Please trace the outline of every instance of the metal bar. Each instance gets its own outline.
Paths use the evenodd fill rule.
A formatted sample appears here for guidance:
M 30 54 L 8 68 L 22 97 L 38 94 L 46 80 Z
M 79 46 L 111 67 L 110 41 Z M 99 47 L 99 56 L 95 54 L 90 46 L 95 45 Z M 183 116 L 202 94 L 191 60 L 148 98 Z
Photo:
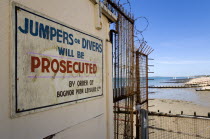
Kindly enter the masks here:
M 122 33 L 123 33 L 122 29 L 123 23 L 123 18 L 120 18 L 120 23 L 121 21 L 120 26 L 120 39 L 118 40 L 120 40 L 119 44 L 121 44 L 119 46 L 120 50 L 119 59 L 120 57 L 119 61 L 120 59 L 120 67 L 121 65 L 119 76 L 120 83 L 120 87 L 121 91 L 120 89 L 120 95 L 124 95 L 122 93 L 122 85 L 123 87 L 122 82 L 122 74 L 123 68 L 122 67 L 123 63 L 122 65 L 123 57 L 122 51 L 123 43 L 123 38 Z
M 141 105 L 145 104 L 144 103 L 148 102 L 148 99 L 145 100 L 139 103 Z
M 142 53 L 143 50 L 146 45 L 146 42 L 142 47 L 142 49 L 138 52 Z
M 130 136 L 126 135 L 126 137 L 134 138 L 132 137 L 134 136 Z M 124 136 L 124 134 L 114 133 L 117 134 Z
M 116 108 L 117 108 L 130 109 L 132 110 L 132 108 L 128 107 L 124 106 L 126 107 L 120 106 L 112 106 Z
M 131 121 L 126 121 L 123 119 L 118 119 L 120 118 L 114 120 L 120 121 L 129 122 Z
M 146 88 L 146 93 L 147 107 L 147 111 L 148 109 L 148 80 L 146 80 L 146 86 L 147 90 Z M 148 79 L 148 56 L 146 56 L 146 72 L 147 70 L 146 75 L 146 79 Z
M 114 68 L 114 75 L 115 73 L 114 78 L 114 88 L 115 92 L 114 90 L 115 95 L 114 93 L 114 99 L 117 95 L 117 91 L 119 90 L 116 90 L 117 81 L 116 77 L 117 77 L 116 67 L 117 69 L 116 65 L 117 67 L 117 59 L 116 54 L 117 56 L 116 51 L 116 33 L 115 35 L 115 47 L 114 45 L 115 49 L 114 54 L 115 55 L 114 59 L 115 57 Z
M 121 8 L 115 3 L 110 0 L 107 0 L 108 3 L 114 8 L 123 16 L 125 17 L 123 18 L 125 18 L 132 24 L 134 24 L 134 20 L 127 15 L 122 11 L 122 8 Z
M 148 48 L 145 52 L 146 56 L 147 54 L 151 49 L 152 49 L 149 45 Z
M 154 49 L 147 54 L 150 55 L 154 50 Z
M 136 107 L 138 104 L 139 106 L 141 101 L 140 94 L 140 75 L 139 71 L 140 73 L 139 68 L 140 68 L 139 65 L 139 55 L 140 54 L 136 53 L 136 72 L 137 86 L 136 102 Z M 136 116 L 136 139 L 139 139 L 139 129 L 140 131 L 139 124 L 139 115 L 137 111 Z
M 130 115 L 128 114 L 135 114 L 136 116 L 137 111 L 114 111 L 114 113 L 119 113 L 126 114 Z
M 138 54 L 144 56 L 148 56 L 142 52 L 139 52 L 137 51 Z
M 150 48 L 147 44 L 146 48 L 141 52 L 144 53 L 146 56 L 145 52 Z

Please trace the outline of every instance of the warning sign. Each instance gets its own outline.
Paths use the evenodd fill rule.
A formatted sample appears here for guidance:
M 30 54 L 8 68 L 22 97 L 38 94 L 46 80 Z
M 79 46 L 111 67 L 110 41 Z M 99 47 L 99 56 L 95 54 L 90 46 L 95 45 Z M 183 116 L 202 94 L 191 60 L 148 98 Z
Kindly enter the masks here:
M 14 38 L 14 68 L 14 97 L 13 101 L 15 113 L 20 113 L 28 111 L 34 111 L 45 108 L 76 103 L 76 102 L 103 95 L 103 44 L 101 39 L 97 37 L 81 31 L 37 12 L 21 6 L 15 5 L 13 9 L 14 16 L 13 20 Z

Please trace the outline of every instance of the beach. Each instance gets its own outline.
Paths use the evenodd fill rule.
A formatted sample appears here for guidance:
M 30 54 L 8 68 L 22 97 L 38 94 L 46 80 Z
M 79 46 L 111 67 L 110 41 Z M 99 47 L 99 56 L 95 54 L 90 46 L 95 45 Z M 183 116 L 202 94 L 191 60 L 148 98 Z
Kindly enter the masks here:
M 194 115 L 194 113 L 195 111 L 197 115 L 203 116 L 207 116 L 208 112 L 210 112 L 210 107 L 197 104 L 194 103 L 190 101 L 175 100 L 167 99 L 150 99 L 149 102 L 149 111 L 159 112 L 158 111 L 165 113 L 169 113 L 170 110 L 172 114 L 181 114 L 181 111 L 183 111 L 183 114 L 190 115 Z
M 194 112 L 196 112 L 196 115 L 205 116 L 207 116 L 210 111 L 210 91 L 196 91 L 196 88 L 176 89 L 170 88 L 172 89 L 150 89 L 156 93 L 150 94 L 149 95 L 149 111 L 159 112 L 168 113 L 171 111 L 171 114 L 181 114 L 181 111 L 183 111 L 183 114 L 188 115 L 194 115 Z M 183 85 L 187 85 L 192 84 L 202 86 L 197 89 L 209 89 L 210 87 L 210 77 L 200 77 L 198 78 L 191 79 L 183 84 Z M 174 84 L 174 86 L 179 85 L 181 84 Z M 160 80 L 163 81 L 163 79 Z

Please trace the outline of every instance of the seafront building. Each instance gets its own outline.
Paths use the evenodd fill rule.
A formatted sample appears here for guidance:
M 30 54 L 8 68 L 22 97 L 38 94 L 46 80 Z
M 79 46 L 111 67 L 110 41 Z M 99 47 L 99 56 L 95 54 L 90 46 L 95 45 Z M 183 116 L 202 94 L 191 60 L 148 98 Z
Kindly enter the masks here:
M 52 0 L 34 0 L 30 1 L 26 0 L 1 0 L 0 3 L 0 51 L 1 49 L 0 61 L 0 139 L 36 139 L 51 138 L 74 139 L 110 139 L 114 138 L 113 115 L 112 75 L 112 48 L 109 35 L 111 22 L 116 22 L 117 18 L 114 14 L 103 5 L 99 6 L 99 0 L 64 0 L 60 1 Z

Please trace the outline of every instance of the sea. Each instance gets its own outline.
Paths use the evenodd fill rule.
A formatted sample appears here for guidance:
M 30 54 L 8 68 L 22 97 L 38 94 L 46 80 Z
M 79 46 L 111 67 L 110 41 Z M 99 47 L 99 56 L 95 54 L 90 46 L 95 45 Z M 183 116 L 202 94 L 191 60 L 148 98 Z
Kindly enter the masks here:
M 196 91 L 196 89 L 194 88 L 163 88 L 165 89 L 159 88 L 149 88 L 149 92 L 155 92 L 153 93 L 149 93 L 149 99 L 169 99 L 186 101 L 190 101 L 196 104 L 204 106 L 210 106 L 210 91 Z M 185 84 L 183 83 L 167 83 L 165 82 L 169 82 L 173 79 L 187 79 L 187 77 L 149 77 L 149 79 L 155 79 L 153 80 L 149 80 L 148 84 L 150 85 L 148 86 L 181 86 Z

